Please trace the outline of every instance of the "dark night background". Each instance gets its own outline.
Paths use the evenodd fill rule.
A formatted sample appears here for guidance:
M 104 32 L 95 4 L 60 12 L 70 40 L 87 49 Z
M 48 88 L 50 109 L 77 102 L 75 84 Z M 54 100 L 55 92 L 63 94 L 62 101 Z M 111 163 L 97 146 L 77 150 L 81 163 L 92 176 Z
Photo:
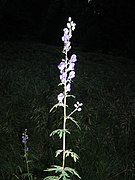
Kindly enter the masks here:
M 125 1 L 121 0 L 91 0 L 88 4 L 88 0 L 40 0 L 29 0 L 31 1 L 23 0 L 0 0 L 0 40 L 23 41 L 35 41 L 58 45 L 61 43 L 60 41 L 62 34 L 61 28 L 63 29 L 65 22 L 70 15 L 76 23 L 77 27 L 74 39 L 74 44 L 79 47 L 83 50 L 88 51 L 99 50 L 104 53 L 110 52 L 114 54 L 121 54 L 125 56 L 134 56 L 135 44 L 135 28 L 134 24 L 135 20 L 135 7 L 130 0 Z
M 57 100 L 57 96 L 61 90 L 57 85 L 59 84 L 59 72 L 57 67 L 64 55 L 62 54 L 63 43 L 61 38 L 69 16 L 76 24 L 76 28 L 71 41 L 72 48 L 68 55 L 68 58 L 74 52 L 77 56 L 78 60 L 75 65 L 76 77 L 72 84 L 72 92 L 83 105 L 82 111 L 74 114 L 74 117 L 81 127 L 81 131 L 69 122 L 67 125 L 72 133 L 67 139 L 67 148 L 72 149 L 81 157 L 76 164 L 69 158 L 66 162 L 69 166 L 75 168 L 79 173 L 83 180 L 135 180 L 135 66 L 135 11 L 134 0 L 91 0 L 88 4 L 88 0 L 0 0 L 0 180 L 27 180 L 26 173 L 26 165 L 24 159 L 24 148 L 22 144 L 22 134 L 27 127 L 29 139 L 27 144 L 29 148 L 28 157 L 31 161 L 30 166 L 30 172 L 33 174 L 34 180 L 41 180 L 49 174 L 43 170 L 54 164 L 61 164 L 61 157 L 55 158 L 55 151 L 61 147 L 61 140 L 57 137 L 50 137 L 50 133 L 54 130 L 62 127 L 61 109 L 58 108 L 56 112 L 48 113 Z M 74 101 L 69 98 L 67 110 L 71 113 Z M 76 180 L 76 178 L 71 179 Z

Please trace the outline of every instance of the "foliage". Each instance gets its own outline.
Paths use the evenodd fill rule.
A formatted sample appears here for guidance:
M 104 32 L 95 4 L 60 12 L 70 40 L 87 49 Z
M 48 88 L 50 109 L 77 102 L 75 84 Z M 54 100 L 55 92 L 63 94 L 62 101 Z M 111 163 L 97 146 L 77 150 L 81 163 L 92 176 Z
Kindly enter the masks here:
M 29 158 L 33 161 L 30 165 L 32 174 L 39 180 L 40 180 L 49 174 L 42 171 L 53 164 L 59 164 L 61 160 L 56 160 L 55 155 L 56 150 L 60 148 L 61 142 L 55 135 L 50 140 L 50 133 L 55 129 L 61 129 L 61 123 L 59 119 L 61 118 L 61 108 L 57 111 L 50 114 L 49 111 L 53 105 L 54 99 L 57 95 L 60 87 L 56 88 L 57 84 L 59 83 L 58 74 L 56 67 L 61 57 L 61 47 L 54 47 L 41 44 L 18 42 L 0 42 L 0 49 L 0 113 L 0 180 L 16 180 L 18 176 L 21 180 L 21 175 L 26 173 L 24 162 L 22 141 L 21 136 L 25 128 L 29 129 L 29 139 L 28 143 L 29 149 Z M 73 84 L 72 92 L 78 99 L 82 99 L 85 105 L 81 114 L 74 114 L 74 118 L 78 120 L 81 128 L 81 134 L 69 120 L 69 127 L 72 133 L 68 140 L 67 144 L 80 156 L 79 162 L 76 166 L 82 179 L 90 180 L 133 180 L 135 177 L 135 165 L 134 158 L 135 154 L 134 150 L 135 124 L 134 100 L 135 84 L 134 78 L 135 74 L 135 66 L 131 59 L 102 55 L 98 53 L 84 53 L 77 49 L 74 49 L 79 58 L 79 62 L 76 66 L 77 76 Z M 74 162 L 67 158 L 68 167 L 75 167 Z M 68 100 L 69 106 L 71 110 L 73 99 L 69 98 Z

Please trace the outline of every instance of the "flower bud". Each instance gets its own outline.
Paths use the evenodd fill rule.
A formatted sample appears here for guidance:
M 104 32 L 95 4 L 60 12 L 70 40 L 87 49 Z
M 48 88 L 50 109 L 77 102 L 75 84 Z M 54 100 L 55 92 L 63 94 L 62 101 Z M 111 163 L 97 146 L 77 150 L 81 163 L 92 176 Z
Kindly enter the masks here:
M 67 26 L 70 30 L 71 26 L 70 23 L 67 23 Z
M 69 16 L 68 21 L 71 22 L 71 17 L 70 18 Z
M 83 109 L 79 108 L 76 110 L 80 111 Z

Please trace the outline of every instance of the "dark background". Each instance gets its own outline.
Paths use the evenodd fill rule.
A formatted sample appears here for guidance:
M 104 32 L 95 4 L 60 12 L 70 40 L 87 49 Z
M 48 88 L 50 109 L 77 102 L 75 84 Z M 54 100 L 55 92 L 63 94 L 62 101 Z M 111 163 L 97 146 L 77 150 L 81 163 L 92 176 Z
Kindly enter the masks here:
M 54 164 L 60 164 L 61 157 L 55 159 L 55 151 L 61 147 L 61 140 L 57 137 L 50 138 L 50 133 L 54 130 L 62 127 L 62 121 L 61 108 L 49 114 L 50 110 L 57 101 L 57 95 L 62 92 L 59 86 L 59 73 L 57 66 L 63 57 L 62 51 L 63 45 L 61 38 L 69 16 L 71 16 L 76 25 L 76 29 L 73 33 L 71 53 L 75 53 L 78 58 L 76 65 L 76 77 L 72 85 L 72 93 L 78 98 L 69 100 L 68 99 L 69 111 L 72 110 L 73 104 L 77 100 L 84 104 L 81 112 L 73 114 L 81 128 L 81 131 L 69 122 L 67 127 L 71 130 L 72 134 L 67 139 L 67 148 L 69 147 L 80 156 L 79 162 L 76 164 L 68 158 L 67 165 L 76 169 L 84 180 L 135 180 L 135 153 L 134 149 L 135 145 L 135 77 L 135 62 L 134 58 L 135 42 L 135 29 L 134 25 L 135 19 L 135 8 L 133 3 L 129 0 L 91 0 L 88 4 L 88 0 L 0 0 L 0 180 L 12 180 L 21 179 L 26 180 L 25 176 L 27 172 L 24 156 L 24 147 L 22 143 L 22 134 L 27 128 L 29 137 L 27 146 L 29 147 L 28 158 L 30 161 L 30 171 L 37 180 L 40 180 L 48 175 L 44 170 Z
M 74 45 L 81 48 L 84 51 L 93 51 L 98 50 L 104 53 L 111 53 L 130 57 L 134 57 L 135 43 L 135 29 L 134 25 L 135 19 L 134 13 L 135 11 L 135 7 L 130 0 L 125 1 L 121 0 L 91 0 L 88 4 L 88 0 L 29 0 L 0 0 L 0 40 L 25 41 L 34 41 L 41 42 L 54 45 L 61 45 L 62 30 L 65 26 L 68 18 L 70 15 L 74 21 L 77 25 L 76 30 L 73 41 Z

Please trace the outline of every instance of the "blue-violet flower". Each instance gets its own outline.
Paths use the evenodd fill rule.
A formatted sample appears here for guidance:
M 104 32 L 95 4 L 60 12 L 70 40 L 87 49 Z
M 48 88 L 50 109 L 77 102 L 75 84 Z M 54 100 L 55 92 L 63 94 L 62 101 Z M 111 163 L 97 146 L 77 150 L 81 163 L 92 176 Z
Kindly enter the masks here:
M 60 104 L 61 102 L 62 104 L 62 102 L 64 98 L 64 94 L 62 93 L 60 93 L 57 97 L 57 98 Z

